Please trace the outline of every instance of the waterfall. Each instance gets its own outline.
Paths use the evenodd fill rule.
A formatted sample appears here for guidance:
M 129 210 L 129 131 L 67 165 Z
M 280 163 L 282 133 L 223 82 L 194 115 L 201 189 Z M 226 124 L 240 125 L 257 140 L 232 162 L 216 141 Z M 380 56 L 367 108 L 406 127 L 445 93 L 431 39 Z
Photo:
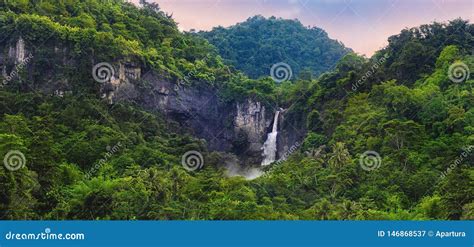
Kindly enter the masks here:
M 16 63 L 22 63 L 25 59 L 25 44 L 24 40 L 20 37 L 17 42 L 16 47 Z
M 264 158 L 261 164 L 263 166 L 269 165 L 270 164 L 275 161 L 276 157 L 277 140 L 278 128 L 278 120 L 280 111 L 276 111 L 272 128 L 272 132 L 268 134 L 267 139 L 264 144 L 263 147 L 263 154 Z

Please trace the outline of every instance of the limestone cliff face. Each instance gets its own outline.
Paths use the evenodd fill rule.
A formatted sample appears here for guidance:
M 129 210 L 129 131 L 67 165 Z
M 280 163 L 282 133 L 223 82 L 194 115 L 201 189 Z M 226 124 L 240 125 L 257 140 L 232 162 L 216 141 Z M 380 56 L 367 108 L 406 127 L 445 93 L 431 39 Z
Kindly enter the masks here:
M 63 47 L 59 48 L 52 45 L 50 47 L 46 46 L 39 51 L 39 48 L 27 43 L 21 36 L 18 39 L 5 42 L 4 46 L 0 46 L 0 68 L 1 74 L 0 81 L 5 85 L 9 84 L 14 81 L 19 81 L 18 88 L 23 91 L 34 90 L 49 94 L 54 94 L 63 96 L 65 92 L 71 92 L 72 83 L 69 80 L 71 75 L 67 72 L 81 74 L 75 61 L 69 58 L 70 49 Z M 38 58 L 34 56 L 38 54 Z
M 106 97 L 111 103 L 122 100 L 132 100 L 138 103 L 150 111 L 158 111 L 179 123 L 182 128 L 187 130 L 196 137 L 204 139 L 208 144 L 209 149 L 212 150 L 237 153 L 244 163 L 259 164 L 261 159 L 261 150 L 272 115 L 267 113 L 264 106 L 260 102 L 248 99 L 240 103 L 231 103 L 222 101 L 218 95 L 217 89 L 207 86 L 203 83 L 194 83 L 188 86 L 182 82 L 173 82 L 153 72 L 148 72 L 139 79 L 140 83 L 133 83 L 133 80 L 116 80 L 111 82 L 112 86 L 108 90 Z
M 134 62 L 129 59 L 123 59 L 112 63 L 108 63 L 98 67 L 95 69 L 98 70 L 103 69 L 105 76 L 110 76 L 110 80 L 102 83 L 100 89 L 101 93 L 101 97 L 105 99 L 111 104 L 112 104 L 116 101 L 124 99 L 132 99 L 137 97 L 137 93 L 134 85 L 141 77 L 141 72 L 142 70 L 139 64 Z M 93 73 L 95 72 L 93 69 Z
M 25 44 L 24 40 L 20 37 L 15 44 L 11 44 L 6 48 L 2 49 L 5 51 L 0 52 L 0 69 L 3 79 L 7 79 L 11 80 L 11 77 L 15 74 L 13 74 L 15 69 L 14 67 L 24 62 L 26 58 L 26 54 L 27 52 L 25 48 Z
M 8 59 L 13 60 L 15 64 L 19 64 L 20 63 L 25 59 L 26 55 L 25 44 L 24 40 L 20 37 L 17 41 L 15 45 L 9 46 L 8 51 Z
M 259 165 L 261 163 L 263 150 L 262 151 L 263 144 L 267 136 L 267 131 L 271 124 L 273 117 L 273 113 L 267 110 L 262 103 L 248 98 L 246 101 L 236 104 L 236 112 L 234 115 L 234 128 L 235 136 L 234 140 L 235 146 L 235 151 L 242 159 L 245 164 L 255 164 Z
M 94 87 L 98 87 L 98 95 L 109 103 L 113 104 L 122 101 L 132 101 L 152 112 L 158 112 L 179 123 L 180 129 L 206 141 L 210 150 L 229 152 L 235 153 L 243 164 L 259 165 L 262 159 L 262 147 L 273 120 L 274 112 L 266 108 L 262 103 L 249 98 L 241 102 L 225 102 L 220 99 L 216 88 L 209 86 L 204 82 L 196 82 L 187 84 L 181 81 L 173 81 L 153 71 L 145 73 L 141 64 L 132 58 L 121 58 L 109 63 L 110 80 L 99 83 L 92 79 L 91 69 L 87 65 L 81 70 L 76 69 L 79 65 L 70 57 L 68 48 L 59 45 L 51 47 L 50 53 L 54 58 L 50 64 L 40 64 L 43 71 L 38 73 L 35 62 L 36 57 L 29 61 L 34 50 L 29 50 L 23 39 L 19 38 L 16 42 L 0 50 L 0 70 L 5 79 L 16 68 L 22 64 L 22 70 L 26 70 L 30 81 L 35 81 L 25 90 L 30 90 L 31 85 L 44 93 L 62 96 L 66 93 L 74 93 L 75 87 L 84 85 L 84 81 L 90 81 Z M 300 135 L 294 135 L 294 131 L 285 122 L 283 114 L 278 142 L 278 154 L 285 152 Z M 73 82 L 67 73 L 74 73 L 80 78 Z M 42 77 L 31 77 L 36 74 Z M 92 59 L 92 64 L 98 63 Z
M 306 134 L 306 129 L 304 125 L 305 122 L 304 119 L 294 119 L 291 111 L 286 110 L 281 112 L 279 122 L 279 132 L 277 138 L 277 159 L 281 159 L 289 155 L 300 147 Z
M 158 111 L 179 123 L 181 127 L 185 128 L 195 136 L 206 140 L 210 149 L 220 151 L 230 151 L 232 148 L 233 132 L 232 127 L 233 111 L 232 106 L 220 100 L 215 90 L 209 87 L 190 86 L 180 82 L 176 83 L 164 78 L 152 72 L 147 74 L 142 78 L 145 83 L 146 90 L 140 89 L 138 102 L 146 108 L 152 111 Z
M 244 131 L 247 135 L 247 139 L 250 145 L 248 149 L 255 152 L 261 150 L 263 141 L 266 134 L 267 121 L 266 120 L 265 107 L 259 102 L 248 99 L 243 103 L 238 103 L 236 106 L 236 113 L 234 119 L 234 126 L 236 132 L 240 131 Z

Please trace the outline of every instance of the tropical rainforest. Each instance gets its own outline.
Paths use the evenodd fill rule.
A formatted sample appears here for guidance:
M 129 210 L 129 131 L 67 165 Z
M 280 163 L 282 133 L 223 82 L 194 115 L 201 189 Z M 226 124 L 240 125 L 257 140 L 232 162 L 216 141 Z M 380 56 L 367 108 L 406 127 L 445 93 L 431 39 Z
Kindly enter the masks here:
M 388 45 L 369 58 L 356 54 L 318 28 L 306 28 L 300 22 L 258 16 L 228 28 L 219 27 L 209 32 L 181 32 L 173 18 L 157 5 L 144 1 L 138 6 L 122 0 L 101 1 L 97 0 L 0 0 L 0 153 L 3 162 L 0 169 L 0 219 L 51 219 L 238 220 L 382 220 L 474 219 L 474 90 L 474 79 L 468 73 L 474 70 L 474 25 L 467 20 L 457 19 L 444 23 L 433 23 L 406 29 L 388 39 Z M 178 118 L 170 118 L 162 112 L 149 110 L 138 102 L 124 100 L 111 103 L 102 97 L 102 85 L 92 78 L 91 70 L 98 61 L 132 60 L 142 68 L 182 87 L 216 91 L 220 100 L 232 104 L 250 99 L 261 102 L 269 109 L 275 105 L 285 109 L 285 120 L 304 134 L 297 148 L 288 153 L 286 159 L 265 167 L 264 174 L 254 179 L 227 175 L 222 159 L 227 153 L 209 148 L 206 141 L 183 128 Z M 272 64 L 285 60 L 294 71 L 292 79 L 277 84 L 269 75 Z M 182 154 L 190 150 L 199 151 L 206 163 L 200 170 L 190 171 L 182 167 Z M 370 150 L 377 154 L 376 167 L 361 169 L 361 155 Z M 9 169 L 7 156 L 13 150 L 23 155 L 21 169 Z M 27 51 L 20 63 L 11 62 L 8 54 L 13 54 L 17 43 Z M 138 79 L 133 82 L 146 88 L 145 81 Z M 57 91 L 60 86 L 68 90 Z
M 220 55 L 224 60 L 228 64 L 233 66 L 247 75 L 252 78 L 258 78 L 264 76 L 268 76 L 271 68 L 275 61 L 283 61 L 291 66 L 293 74 L 297 75 L 303 70 L 307 70 L 317 76 L 335 66 L 337 62 L 347 53 L 351 51 L 338 41 L 330 39 L 325 31 L 316 27 L 305 28 L 298 20 L 288 20 L 272 17 L 267 19 L 262 16 L 255 16 L 244 22 L 228 28 L 221 27 L 217 27 L 208 32 L 201 31 L 198 34 L 206 39 L 218 49 Z

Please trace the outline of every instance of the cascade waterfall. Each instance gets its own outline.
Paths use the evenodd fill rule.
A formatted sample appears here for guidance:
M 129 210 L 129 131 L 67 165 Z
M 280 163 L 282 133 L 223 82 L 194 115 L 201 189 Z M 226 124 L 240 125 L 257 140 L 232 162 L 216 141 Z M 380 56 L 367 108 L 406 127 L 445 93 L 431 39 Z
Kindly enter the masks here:
M 264 144 L 263 147 L 263 154 L 264 158 L 261 164 L 263 166 L 265 166 L 270 164 L 276 160 L 277 144 L 278 124 L 278 120 L 280 111 L 276 111 L 272 128 L 272 132 L 268 134 L 267 139 Z

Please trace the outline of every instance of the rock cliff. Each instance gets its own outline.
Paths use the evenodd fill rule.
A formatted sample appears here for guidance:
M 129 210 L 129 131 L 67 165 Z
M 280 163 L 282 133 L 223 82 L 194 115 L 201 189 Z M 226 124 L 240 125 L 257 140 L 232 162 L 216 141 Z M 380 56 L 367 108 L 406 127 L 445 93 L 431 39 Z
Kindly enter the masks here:
M 206 140 L 209 150 L 236 153 L 242 164 L 251 165 L 259 165 L 262 159 L 262 147 L 273 120 L 274 113 L 273 109 L 266 109 L 263 103 L 250 98 L 245 99 L 241 102 L 223 102 L 219 96 L 218 89 L 201 82 L 187 83 L 180 81 L 174 81 L 154 71 L 145 72 L 143 66 L 132 58 L 121 58 L 106 64 L 106 71 L 99 71 L 99 73 L 108 73 L 106 80 L 99 83 L 94 83 L 99 96 L 111 104 L 123 101 L 131 101 L 152 112 L 159 112 L 171 120 L 178 122 L 181 127 L 195 136 Z M 21 65 L 30 78 L 35 74 L 34 50 L 29 51 L 23 39 L 19 38 L 16 42 L 1 50 L 0 57 L 0 69 L 4 78 L 15 79 L 11 75 Z M 47 93 L 62 96 L 66 93 L 72 93 L 77 83 L 73 83 L 66 74 L 58 75 L 52 68 L 42 72 L 41 80 L 35 77 L 36 84 L 34 89 Z M 281 120 L 281 130 L 277 145 L 278 158 L 303 136 L 294 130 L 292 125 L 285 122 L 285 115 L 283 112 Z M 57 57 L 51 68 L 58 66 L 68 66 L 73 68 L 78 66 L 75 61 L 68 58 L 68 48 L 60 48 L 56 46 L 51 48 L 50 54 Z M 89 81 L 94 77 L 93 72 L 77 71 L 78 74 L 83 73 L 83 77 L 89 77 Z

